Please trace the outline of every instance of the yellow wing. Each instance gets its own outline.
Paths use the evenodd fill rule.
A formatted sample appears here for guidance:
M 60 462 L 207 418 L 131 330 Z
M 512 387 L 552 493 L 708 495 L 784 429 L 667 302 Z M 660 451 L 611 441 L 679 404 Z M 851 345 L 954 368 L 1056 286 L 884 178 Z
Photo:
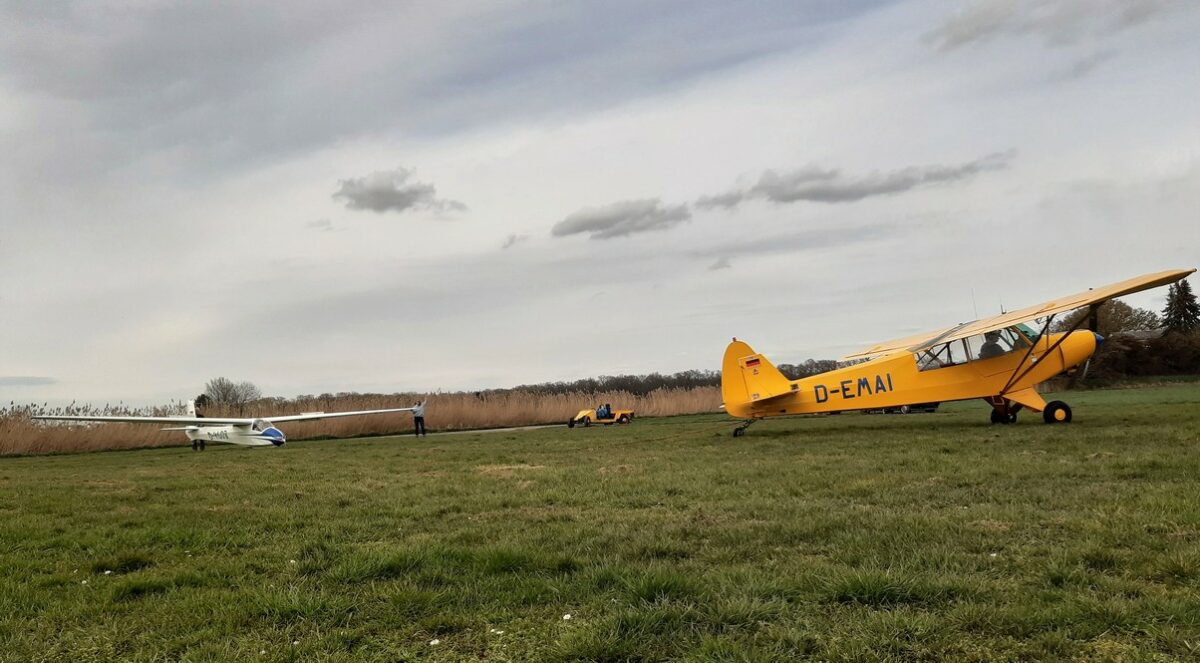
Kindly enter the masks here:
M 940 343 L 944 343 L 1033 320 L 1074 310 L 1081 307 L 1104 302 L 1114 298 L 1173 283 L 1194 273 L 1195 269 L 1163 271 L 1144 275 L 1018 310 L 945 329 L 878 344 L 859 352 L 843 357 L 843 361 L 865 358 L 903 350 L 908 351 L 917 351 Z
M 922 333 L 878 343 L 855 353 L 844 356 L 838 361 L 851 361 L 884 355 L 899 351 L 905 351 L 909 348 L 921 344 L 955 328 L 951 327 L 935 331 Z

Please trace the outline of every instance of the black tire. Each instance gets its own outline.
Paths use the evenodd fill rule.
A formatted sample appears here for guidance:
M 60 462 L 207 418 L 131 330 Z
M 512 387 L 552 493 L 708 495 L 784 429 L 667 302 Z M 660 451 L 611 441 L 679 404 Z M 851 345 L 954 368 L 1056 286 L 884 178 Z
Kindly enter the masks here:
M 618 418 L 617 423 L 622 424 L 628 424 L 630 421 L 630 417 L 627 415 L 622 415 Z
M 1070 423 L 1072 419 L 1072 412 L 1069 406 L 1065 403 L 1061 401 L 1051 401 L 1043 411 L 1043 418 L 1045 423 L 1049 424 L 1066 423 Z
M 574 420 L 573 418 L 568 420 L 567 424 L 568 428 L 574 428 L 576 423 L 575 418 Z
M 201 441 L 200 439 L 200 451 L 204 451 L 206 447 L 206 441 L 202 439 Z
M 903 405 L 899 408 L 899 412 L 906 415 L 910 413 L 911 412 L 911 408 L 907 405 Z
M 199 444 L 198 440 L 192 440 L 191 446 L 193 451 L 198 451 L 199 449 Z
M 991 424 L 1007 424 L 1016 423 L 1017 417 L 1016 413 L 1002 413 L 993 408 L 991 412 Z
M 586 427 L 590 427 L 591 425 L 591 421 L 590 417 L 585 416 L 583 419 L 583 426 Z
M 741 437 L 745 434 L 746 430 L 743 428 L 738 427 L 740 428 L 736 428 L 733 432 L 733 436 L 736 437 L 734 438 Z

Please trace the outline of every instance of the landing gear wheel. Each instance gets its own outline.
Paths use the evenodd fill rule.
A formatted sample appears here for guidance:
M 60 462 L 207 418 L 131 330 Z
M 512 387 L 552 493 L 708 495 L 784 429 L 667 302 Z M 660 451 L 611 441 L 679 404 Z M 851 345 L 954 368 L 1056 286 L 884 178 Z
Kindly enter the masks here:
M 630 420 L 630 418 L 626 415 L 622 415 L 617 421 L 618 424 L 628 424 Z
M 574 419 L 569 419 L 567 423 L 568 428 L 574 428 L 576 423 Z
M 902 414 L 908 414 L 912 411 L 911 410 L 910 406 L 906 405 L 904 405 L 900 407 L 899 412 Z
M 733 435 L 735 438 L 744 436 L 746 431 L 756 420 L 752 419 L 745 421 L 733 431 Z
M 197 440 L 192 440 L 191 446 L 193 451 L 198 451 L 199 449 L 199 441 Z
M 1069 406 L 1065 403 L 1061 401 L 1051 401 L 1043 411 L 1043 416 L 1044 422 L 1048 424 L 1065 423 L 1071 422 L 1072 418 L 1072 412 Z
M 199 447 L 200 451 L 204 451 L 206 448 L 206 441 L 202 439 L 202 440 L 199 441 Z
M 586 427 L 590 427 L 591 425 L 591 421 L 590 417 L 584 417 L 583 422 L 583 426 Z
M 992 424 L 1007 424 L 1016 423 L 1017 416 L 1015 412 L 1009 413 L 1000 412 L 993 408 L 990 419 Z

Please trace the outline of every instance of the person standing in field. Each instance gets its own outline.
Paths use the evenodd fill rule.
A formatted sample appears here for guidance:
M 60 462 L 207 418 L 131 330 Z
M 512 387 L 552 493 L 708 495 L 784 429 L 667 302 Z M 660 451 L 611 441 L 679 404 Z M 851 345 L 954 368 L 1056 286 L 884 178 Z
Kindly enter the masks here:
M 422 436 L 426 435 L 425 420 L 424 416 L 427 399 L 414 404 L 412 411 L 414 418 L 414 436 Z

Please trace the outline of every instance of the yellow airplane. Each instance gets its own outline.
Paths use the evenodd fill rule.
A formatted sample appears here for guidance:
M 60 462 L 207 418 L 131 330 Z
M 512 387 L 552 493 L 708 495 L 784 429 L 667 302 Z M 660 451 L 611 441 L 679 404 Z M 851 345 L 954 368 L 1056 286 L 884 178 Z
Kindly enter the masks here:
M 1197 270 L 1189 269 L 1149 274 L 1023 309 L 931 332 L 880 343 L 841 359 L 849 366 L 799 380 L 789 380 L 766 358 L 735 337 L 726 349 L 722 365 L 722 395 L 727 413 L 745 420 L 733 433 L 739 438 L 755 420 L 776 416 L 890 408 L 921 403 L 982 399 L 991 404 L 991 423 L 1013 423 L 1021 407 L 1042 413 L 1045 423 L 1069 423 L 1073 415 L 1069 406 L 1060 400 L 1046 403 L 1036 390 L 1037 385 L 1088 361 L 1104 339 L 1094 329 L 1096 309 L 1110 299 L 1176 282 Z M 1088 306 L 1090 312 L 1066 332 L 1049 333 L 1054 317 Z M 1092 331 L 1077 329 L 1087 320 L 1092 321 Z

